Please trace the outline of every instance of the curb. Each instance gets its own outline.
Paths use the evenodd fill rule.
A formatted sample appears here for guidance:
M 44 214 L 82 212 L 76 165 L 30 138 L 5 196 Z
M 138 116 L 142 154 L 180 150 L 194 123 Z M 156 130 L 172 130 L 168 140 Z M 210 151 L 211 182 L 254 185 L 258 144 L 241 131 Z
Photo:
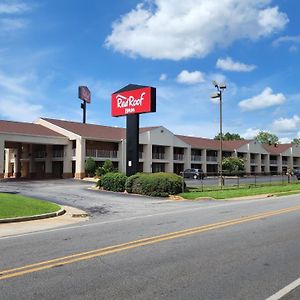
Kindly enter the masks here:
M 62 208 L 60 210 L 55 212 L 38 215 L 21 217 L 9 218 L 4 219 L 0 219 L 0 224 L 3 223 L 21 222 L 26 221 L 38 220 L 43 219 L 55 217 L 60 216 L 66 213 L 66 210 Z

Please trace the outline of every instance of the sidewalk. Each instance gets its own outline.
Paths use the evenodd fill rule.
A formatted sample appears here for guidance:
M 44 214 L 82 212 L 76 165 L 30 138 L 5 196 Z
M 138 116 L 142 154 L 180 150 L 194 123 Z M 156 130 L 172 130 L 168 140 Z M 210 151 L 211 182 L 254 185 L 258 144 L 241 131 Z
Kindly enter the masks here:
M 69 225 L 85 221 L 89 219 L 86 212 L 76 208 L 67 206 L 62 206 L 62 208 L 66 210 L 66 213 L 62 215 L 57 217 L 38 220 L 22 222 L 10 223 L 6 223 L 0 224 L 0 238 L 3 237 L 22 234 L 26 233 L 39 231 Z

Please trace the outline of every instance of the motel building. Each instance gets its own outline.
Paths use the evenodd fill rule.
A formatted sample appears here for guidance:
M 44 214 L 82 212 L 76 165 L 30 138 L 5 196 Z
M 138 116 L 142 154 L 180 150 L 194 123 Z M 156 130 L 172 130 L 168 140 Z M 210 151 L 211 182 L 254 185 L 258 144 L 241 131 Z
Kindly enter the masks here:
M 33 123 L 6 121 L 0 121 L 0 173 L 0 178 L 30 178 L 34 179 L 49 178 L 75 178 L 80 179 L 85 177 L 85 160 L 89 157 L 93 158 L 100 167 L 107 158 L 112 161 L 116 169 L 122 172 L 126 172 L 126 129 L 45 118 L 41 118 Z M 176 135 L 163 126 L 140 128 L 139 135 L 139 171 L 146 172 L 173 172 L 179 174 L 185 169 L 194 168 L 200 168 L 209 175 L 218 173 L 218 163 L 220 159 L 220 142 L 215 140 L 205 138 Z M 238 157 L 244 160 L 247 174 L 260 173 L 286 173 L 287 169 L 300 168 L 300 147 L 292 144 L 263 145 L 253 140 L 244 140 L 240 141 L 223 141 L 223 157 Z

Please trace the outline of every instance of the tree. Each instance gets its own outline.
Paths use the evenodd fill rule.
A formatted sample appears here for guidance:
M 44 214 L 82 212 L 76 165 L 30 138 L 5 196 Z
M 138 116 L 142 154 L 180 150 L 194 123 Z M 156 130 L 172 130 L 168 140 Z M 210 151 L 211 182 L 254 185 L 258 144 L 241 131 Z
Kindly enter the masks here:
M 296 145 L 300 145 L 300 138 L 294 138 L 291 143 Z
M 244 138 L 242 138 L 239 134 L 227 132 L 226 134 L 222 134 L 222 138 L 224 141 L 237 140 L 244 140 Z M 216 140 L 220 140 L 221 135 L 220 134 L 220 133 L 213 138 Z
M 264 144 L 275 145 L 279 143 L 279 138 L 274 134 L 264 131 L 260 131 L 257 136 L 254 137 L 254 139 L 262 144 Z
M 241 159 L 237 157 L 229 157 L 222 160 L 222 168 L 225 172 L 226 175 L 226 173 L 229 175 L 238 175 L 242 173 L 245 169 L 244 161 Z
M 85 170 L 88 175 L 88 177 L 93 176 L 94 176 L 96 168 L 96 164 L 94 159 L 90 157 L 86 159 L 85 164 Z

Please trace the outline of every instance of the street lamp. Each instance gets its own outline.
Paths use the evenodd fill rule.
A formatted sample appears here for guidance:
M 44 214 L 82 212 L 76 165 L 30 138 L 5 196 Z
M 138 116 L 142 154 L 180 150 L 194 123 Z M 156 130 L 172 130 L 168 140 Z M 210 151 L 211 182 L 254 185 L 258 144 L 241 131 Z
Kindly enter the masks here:
M 219 113 L 220 135 L 220 160 L 219 164 L 220 178 L 220 185 L 222 190 L 224 184 L 223 177 L 222 163 L 223 157 L 223 142 L 222 123 L 222 94 L 225 89 L 226 89 L 226 85 L 223 83 L 218 84 L 214 79 L 212 82 L 212 83 L 215 87 L 217 89 L 217 93 L 215 93 L 212 95 L 211 96 L 212 99 L 216 99 L 217 97 L 220 101 L 218 102 L 220 103 L 219 108 L 220 112 Z

